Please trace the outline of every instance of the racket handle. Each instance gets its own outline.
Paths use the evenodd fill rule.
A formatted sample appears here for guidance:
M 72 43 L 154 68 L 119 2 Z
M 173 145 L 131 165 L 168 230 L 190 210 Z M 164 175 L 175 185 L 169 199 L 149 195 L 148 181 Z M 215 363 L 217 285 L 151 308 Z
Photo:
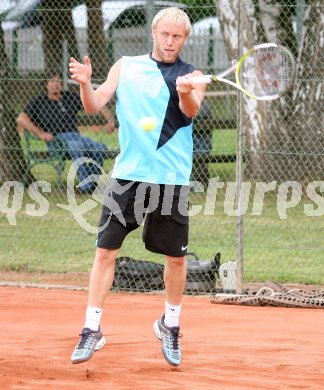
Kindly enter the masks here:
M 213 82 L 214 80 L 214 76 L 210 75 L 203 75 L 201 76 L 196 76 L 189 78 L 191 79 L 189 80 L 195 84 L 209 84 Z

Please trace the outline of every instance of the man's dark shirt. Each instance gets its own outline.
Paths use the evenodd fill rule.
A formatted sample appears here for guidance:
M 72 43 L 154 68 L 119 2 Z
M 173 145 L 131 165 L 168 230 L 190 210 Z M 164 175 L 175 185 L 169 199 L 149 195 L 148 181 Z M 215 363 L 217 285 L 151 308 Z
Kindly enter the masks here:
M 77 114 L 83 106 L 79 95 L 65 90 L 61 95 L 61 99 L 59 101 L 51 100 L 47 94 L 42 94 L 32 98 L 23 111 L 29 116 L 34 123 L 44 131 L 56 135 L 65 132 L 74 132 L 78 131 L 77 124 Z

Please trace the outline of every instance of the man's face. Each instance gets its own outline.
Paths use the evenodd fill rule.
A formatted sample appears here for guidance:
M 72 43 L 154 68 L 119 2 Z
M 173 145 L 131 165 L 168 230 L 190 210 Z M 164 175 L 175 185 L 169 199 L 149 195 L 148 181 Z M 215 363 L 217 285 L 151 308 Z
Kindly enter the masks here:
M 186 40 L 187 36 L 185 27 L 184 23 L 170 21 L 165 18 L 161 18 L 158 22 L 156 26 L 152 31 L 153 43 L 153 48 L 152 55 L 155 60 L 167 63 L 173 63 L 179 55 Z
M 48 80 L 47 87 L 48 95 L 51 96 L 60 96 L 60 95 L 62 91 L 62 84 L 61 80 L 59 76 L 54 76 L 54 77 Z

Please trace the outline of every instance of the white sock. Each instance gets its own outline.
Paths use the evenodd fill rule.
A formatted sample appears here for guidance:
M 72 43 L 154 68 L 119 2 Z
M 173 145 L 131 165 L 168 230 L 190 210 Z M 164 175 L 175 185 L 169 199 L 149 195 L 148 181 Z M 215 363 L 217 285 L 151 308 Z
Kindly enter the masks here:
M 169 304 L 168 302 L 165 302 L 165 315 L 164 322 L 167 327 L 175 327 L 179 326 L 179 320 L 181 309 L 181 305 L 174 306 Z
M 84 328 L 88 328 L 94 331 L 98 331 L 101 319 L 102 314 L 102 310 L 101 308 L 91 307 L 88 306 L 86 312 L 86 320 L 84 326 Z

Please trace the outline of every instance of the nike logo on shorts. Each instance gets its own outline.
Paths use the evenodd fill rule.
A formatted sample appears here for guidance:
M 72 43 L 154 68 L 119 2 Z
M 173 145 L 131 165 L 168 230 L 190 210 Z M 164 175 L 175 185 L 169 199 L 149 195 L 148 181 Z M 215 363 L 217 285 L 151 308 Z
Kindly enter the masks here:
M 181 247 L 182 251 L 184 251 L 188 248 L 188 244 L 187 246 L 184 247 L 183 245 L 182 248 Z

